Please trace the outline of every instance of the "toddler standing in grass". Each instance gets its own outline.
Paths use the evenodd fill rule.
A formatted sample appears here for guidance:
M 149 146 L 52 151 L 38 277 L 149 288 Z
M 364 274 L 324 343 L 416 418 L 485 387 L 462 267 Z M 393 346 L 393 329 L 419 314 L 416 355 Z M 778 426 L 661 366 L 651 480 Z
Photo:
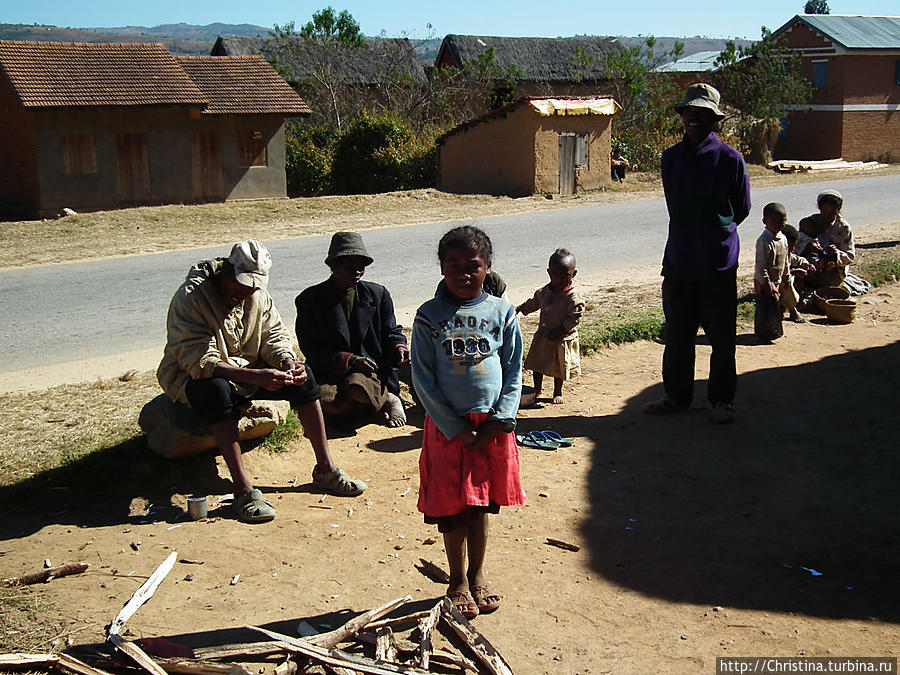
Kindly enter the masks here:
M 544 376 L 554 377 L 553 404 L 563 403 L 562 391 L 563 382 L 580 374 L 579 338 L 577 328 L 584 309 L 584 302 L 575 290 L 576 262 L 574 255 L 563 247 L 551 254 L 547 271 L 551 281 L 535 292 L 534 296 L 517 307 L 516 311 L 526 315 L 540 309 L 539 326 L 535 334 L 525 361 L 525 368 L 532 370 L 536 401 L 541 392 Z
M 488 513 L 498 513 L 500 505 L 522 505 L 527 502 L 520 481 L 518 451 L 513 433 L 521 390 L 522 340 L 516 313 L 507 301 L 485 293 L 483 286 L 492 262 L 491 240 L 478 228 L 463 225 L 446 233 L 439 243 L 438 254 L 445 283 L 439 295 L 420 306 L 412 326 L 411 365 L 413 383 L 426 413 L 420 466 L 419 510 L 424 514 L 426 523 L 437 524 L 443 538 L 451 576 L 447 596 L 466 619 L 498 609 L 500 597 L 488 584 L 483 571 L 488 535 Z

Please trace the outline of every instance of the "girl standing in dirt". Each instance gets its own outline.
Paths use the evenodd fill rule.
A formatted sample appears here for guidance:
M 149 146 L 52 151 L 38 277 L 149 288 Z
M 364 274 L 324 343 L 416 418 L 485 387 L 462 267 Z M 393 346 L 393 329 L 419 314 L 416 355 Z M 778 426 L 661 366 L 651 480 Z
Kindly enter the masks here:
M 574 278 L 577 272 L 575 256 L 563 247 L 555 251 L 550 257 L 547 272 L 551 281 L 535 292 L 534 296 L 517 307 L 516 311 L 526 315 L 540 309 L 539 326 L 532 341 L 525 363 L 525 368 L 533 371 L 533 383 L 536 399 L 540 396 L 544 375 L 554 378 L 553 404 L 563 403 L 562 391 L 563 382 L 580 374 L 579 336 L 576 326 L 580 321 L 585 305 L 574 286 Z
M 486 581 L 483 570 L 488 534 L 488 513 L 498 513 L 501 505 L 523 505 L 527 501 L 520 482 L 518 451 L 513 433 L 521 389 L 522 338 L 514 309 L 506 301 L 483 292 L 483 284 L 492 262 L 491 240 L 478 228 L 463 225 L 446 233 L 439 242 L 438 255 L 447 289 L 420 307 L 414 320 L 411 351 L 412 381 L 426 412 L 420 467 L 419 509 L 425 516 L 425 522 L 437 525 L 443 536 L 450 572 L 449 598 L 467 619 L 496 610 L 501 600 Z

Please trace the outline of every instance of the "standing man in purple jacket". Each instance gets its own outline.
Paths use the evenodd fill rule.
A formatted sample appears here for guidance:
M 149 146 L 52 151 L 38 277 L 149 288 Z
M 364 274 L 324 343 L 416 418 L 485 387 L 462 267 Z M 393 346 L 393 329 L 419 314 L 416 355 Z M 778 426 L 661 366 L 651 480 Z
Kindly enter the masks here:
M 737 227 L 750 212 L 749 180 L 742 154 L 718 138 L 712 130 L 724 116 L 719 107 L 720 93 L 710 85 L 699 83 L 688 87 L 682 104 L 675 106 L 683 121 L 684 136 L 681 142 L 667 149 L 662 156 L 662 180 L 669 216 L 669 228 L 662 269 L 662 295 L 666 324 L 663 363 L 664 398 L 647 405 L 643 411 L 653 414 L 665 414 L 688 410 L 693 397 L 695 342 L 698 329 L 701 325 L 712 347 L 708 393 L 713 422 L 734 422 L 733 400 L 736 388 L 735 344 L 736 340 L 736 273 L 739 251 Z

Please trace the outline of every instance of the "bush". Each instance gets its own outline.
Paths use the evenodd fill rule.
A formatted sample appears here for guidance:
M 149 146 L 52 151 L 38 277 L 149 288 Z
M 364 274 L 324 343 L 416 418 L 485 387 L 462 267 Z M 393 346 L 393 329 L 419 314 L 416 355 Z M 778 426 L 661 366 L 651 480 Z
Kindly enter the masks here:
M 407 124 L 394 114 L 365 112 L 344 130 L 336 141 L 331 172 L 332 186 L 336 192 L 348 194 L 381 192 L 434 186 L 435 177 L 435 148 L 431 134 L 416 136 Z
M 289 197 L 318 195 L 329 191 L 331 184 L 331 167 L 335 134 L 327 128 L 321 127 L 308 128 L 296 123 L 288 125 L 285 141 L 287 192 Z

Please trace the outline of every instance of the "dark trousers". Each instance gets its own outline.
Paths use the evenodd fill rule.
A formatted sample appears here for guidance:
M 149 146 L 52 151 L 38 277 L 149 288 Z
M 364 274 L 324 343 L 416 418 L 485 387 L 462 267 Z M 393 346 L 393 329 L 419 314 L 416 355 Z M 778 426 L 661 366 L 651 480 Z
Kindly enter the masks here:
M 187 383 L 185 393 L 192 408 L 203 416 L 211 424 L 215 424 L 227 418 L 240 419 L 240 407 L 248 405 L 251 400 L 287 400 L 295 410 L 303 405 L 317 401 L 320 396 L 320 389 L 309 367 L 304 364 L 307 374 L 307 381 L 302 385 L 289 385 L 275 391 L 270 391 L 260 388 L 250 397 L 239 396 L 230 381 L 220 377 L 192 380 Z
M 736 389 L 736 366 L 735 359 L 737 299 L 736 294 L 736 269 L 721 274 L 711 281 L 683 281 L 665 278 L 662 285 L 663 305 L 665 316 L 665 347 L 663 359 L 663 377 L 665 392 L 672 401 L 681 406 L 689 406 L 693 397 L 695 354 L 695 343 L 698 329 L 701 325 L 712 347 L 707 399 L 713 404 L 720 402 L 732 403 Z

